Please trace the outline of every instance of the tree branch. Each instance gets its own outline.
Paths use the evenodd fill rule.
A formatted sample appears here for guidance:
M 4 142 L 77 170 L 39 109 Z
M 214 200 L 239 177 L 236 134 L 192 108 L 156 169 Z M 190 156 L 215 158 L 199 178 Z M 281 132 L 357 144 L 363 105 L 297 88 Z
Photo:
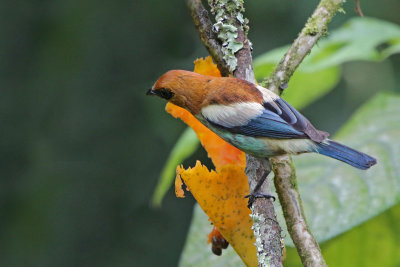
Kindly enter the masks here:
M 270 159 L 275 176 L 274 182 L 281 205 L 289 233 L 295 245 L 304 266 L 327 266 L 327 265 L 322 255 L 318 244 L 310 231 L 306 221 L 299 192 L 297 186 L 297 180 L 294 166 L 291 158 L 288 154 Z M 287 84 L 290 78 L 302 61 L 310 52 L 312 48 L 317 42 L 327 31 L 327 25 L 336 13 L 341 10 L 341 6 L 345 0 L 322 0 L 295 41 L 277 66 L 274 72 L 268 79 L 264 81 L 264 86 L 273 91 L 280 94 Z
M 207 11 L 202 4 L 201 0 L 191 0 L 186 2 L 189 9 L 196 28 L 200 36 L 200 38 L 203 43 L 216 64 L 217 64 L 218 68 L 223 76 L 228 76 L 230 72 L 229 73 L 229 69 L 224 61 L 223 56 L 221 49 L 221 44 L 216 35 L 212 29 L 212 24 Z
M 209 20 L 204 20 L 204 8 L 199 0 L 188 0 L 188 5 L 197 28 L 202 36 L 201 30 L 206 28 L 210 29 L 214 28 L 222 45 L 220 49 L 212 48 L 212 51 L 217 53 L 210 53 L 216 63 L 223 57 L 224 66 L 234 73 L 235 77 L 240 78 L 255 83 L 255 79 L 252 65 L 251 44 L 247 37 L 247 21 L 242 14 L 244 10 L 243 5 L 243 1 L 237 0 L 230 1 L 223 3 L 217 0 L 209 0 L 211 10 L 216 17 L 216 23 L 211 27 Z M 282 266 L 281 228 L 277 222 L 274 207 L 271 200 L 261 198 L 255 200 L 252 207 L 253 229 L 255 234 L 259 266 L 271 266 L 278 267 Z M 250 193 L 254 189 L 257 183 L 265 173 L 271 171 L 269 161 L 246 155 L 246 173 L 249 183 Z M 270 183 L 267 179 L 260 191 L 265 193 L 269 193 Z M 209 45 L 202 39 L 208 50 Z M 214 44 L 219 42 L 212 41 Z
M 215 49 L 217 56 L 210 53 L 216 62 L 222 58 L 225 66 L 239 78 L 255 83 L 254 74 L 252 68 L 251 45 L 247 38 L 247 23 L 242 14 L 243 10 L 243 0 L 232 0 L 227 2 L 219 0 L 209 0 L 211 10 L 216 17 L 216 22 L 213 27 L 217 32 L 219 40 L 221 40 L 222 46 L 220 50 Z M 283 210 L 287 226 L 304 266 L 326 266 L 319 247 L 308 228 L 302 206 L 300 195 L 298 191 L 295 170 L 290 156 L 286 155 L 270 159 L 275 176 L 275 185 Z M 304 58 L 321 37 L 327 33 L 327 25 L 335 14 L 340 10 L 344 0 L 322 0 L 293 44 L 277 66 L 273 74 L 267 79 L 263 81 L 263 86 L 279 94 L 286 88 L 288 81 Z M 257 199 L 252 207 L 254 223 L 253 227 L 257 241 L 256 243 L 258 254 L 259 266 L 281 266 L 280 228 L 276 221 L 274 210 L 271 201 L 266 199 Z M 249 183 L 251 191 L 264 172 L 269 170 L 269 164 L 262 160 L 246 155 L 246 173 Z M 196 24 L 196 16 L 201 17 L 191 7 L 192 15 Z M 188 0 L 190 9 L 190 1 L 201 5 L 200 0 Z M 262 189 L 270 188 L 267 183 Z M 210 29 L 210 21 L 206 27 Z
M 282 266 L 282 262 L 283 248 L 281 240 L 281 234 L 282 230 L 277 220 L 273 203 L 270 199 L 260 198 L 256 199 L 251 208 L 252 212 L 253 226 L 252 228 L 256 238 L 256 244 L 258 256 L 259 266 Z M 271 171 L 271 166 L 268 160 L 256 158 L 246 154 L 246 171 L 245 169 L 249 184 L 250 192 L 254 190 L 258 182 L 265 173 Z M 264 192 L 270 194 L 270 180 L 267 178 L 258 192 Z
M 288 230 L 304 266 L 327 266 L 327 265 L 322 255 L 318 244 L 308 227 L 304 214 L 301 197 L 298 190 L 295 169 L 292 160 L 289 155 L 275 157 L 270 159 L 275 176 L 274 182 L 275 186 L 283 212 Z

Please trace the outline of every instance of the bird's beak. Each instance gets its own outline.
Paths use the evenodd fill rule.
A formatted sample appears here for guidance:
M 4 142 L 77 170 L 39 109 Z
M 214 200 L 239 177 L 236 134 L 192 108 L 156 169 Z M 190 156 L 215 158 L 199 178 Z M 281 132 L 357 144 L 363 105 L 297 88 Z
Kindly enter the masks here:
M 149 89 L 146 93 L 146 95 L 155 95 L 156 94 L 154 90 L 153 89 Z

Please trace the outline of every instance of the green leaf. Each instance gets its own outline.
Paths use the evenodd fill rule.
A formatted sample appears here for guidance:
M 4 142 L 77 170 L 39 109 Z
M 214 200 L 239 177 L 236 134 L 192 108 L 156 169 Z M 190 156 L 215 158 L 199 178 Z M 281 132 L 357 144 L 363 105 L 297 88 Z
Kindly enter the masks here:
M 340 67 L 335 66 L 316 70 L 310 72 L 304 71 L 300 67 L 294 74 L 289 82 L 287 90 L 285 89 L 282 97 L 297 109 L 303 108 L 328 92 L 338 83 L 340 76 Z M 259 80 L 270 75 L 281 58 L 287 50 L 287 45 L 286 47 L 275 49 L 256 59 L 254 65 L 255 77 Z
M 285 90 L 282 97 L 292 105 L 298 109 L 300 109 L 306 106 L 315 100 L 324 95 L 328 92 L 339 82 L 340 74 L 340 67 L 330 67 L 325 69 L 319 70 L 311 73 L 305 72 L 303 73 L 299 72 L 295 72 L 291 79 L 289 83 L 290 90 Z
M 162 171 L 157 185 L 151 201 L 151 205 L 157 207 L 161 206 L 162 200 L 172 183 L 175 176 L 175 172 L 177 165 L 181 164 L 183 161 L 185 159 L 194 153 L 197 149 L 199 145 L 199 141 L 194 131 L 189 127 L 187 127 L 180 137 L 172 150 Z
M 341 130 L 335 139 L 345 144 L 360 150 L 377 158 L 378 164 L 367 171 L 359 170 L 338 161 L 316 154 L 305 154 L 294 157 L 300 192 L 302 197 L 305 211 L 311 230 L 318 241 L 322 242 L 338 235 L 385 211 L 400 201 L 400 96 L 392 94 L 383 93 L 378 95 L 357 111 Z M 233 256 L 229 251 L 220 257 L 213 256 L 210 251 L 210 246 L 205 243 L 207 233 L 211 230 L 210 221 L 196 206 L 190 232 L 181 257 L 181 266 L 224 266 L 241 266 L 241 262 L 238 256 Z M 275 208 L 280 226 L 284 229 L 285 245 L 293 246 L 284 221 L 280 204 L 276 200 Z
M 322 40 L 313 49 L 309 56 L 308 55 L 293 76 L 289 83 L 289 87 L 284 92 L 283 98 L 293 105 L 296 108 L 301 109 L 333 89 L 339 80 L 340 76 L 340 65 L 346 62 L 358 60 L 379 61 L 384 59 L 393 54 L 400 52 L 400 27 L 394 24 L 376 19 L 370 18 L 360 18 L 358 17 L 351 20 L 338 29 L 333 31 L 327 38 Z M 254 66 L 255 74 L 257 79 L 262 79 L 269 76 L 275 66 L 281 59 L 289 46 L 285 46 L 270 51 L 258 57 L 254 61 Z
M 356 17 L 346 23 L 340 28 L 332 32 L 327 39 L 321 41 L 318 45 L 317 49 L 313 50 L 309 57 L 307 57 L 302 65 L 303 70 L 308 71 L 312 71 L 338 65 L 350 61 L 361 60 L 380 61 L 395 53 L 400 53 L 400 48 L 399 44 L 400 40 L 400 27 L 395 24 L 377 19 L 364 17 L 365 18 Z
M 344 234 L 321 245 L 323 255 L 329 266 L 353 267 L 354 266 L 372 267 L 379 266 L 400 266 L 400 242 L 398 238 L 400 235 L 400 206 L 399 204 L 376 217 Z M 302 264 L 295 248 L 287 248 L 287 257 L 285 263 L 285 267 L 302 267 Z
M 299 189 L 303 200 L 306 215 L 312 231 L 319 242 L 324 241 L 346 231 L 375 216 L 399 202 L 400 198 L 400 104 L 400 96 L 384 93 L 377 96 L 358 110 L 339 132 L 334 139 L 377 158 L 378 164 L 366 171 L 356 169 L 332 159 L 316 154 L 305 154 L 294 158 L 299 185 Z
M 300 69 L 296 71 L 289 82 L 289 87 L 284 91 L 283 98 L 296 108 L 299 109 L 303 108 L 316 99 L 322 96 L 334 87 L 338 83 L 340 76 L 340 68 L 335 66 L 317 70 L 310 72 L 305 72 Z M 270 75 L 279 61 L 287 50 L 288 50 L 289 46 L 275 49 L 259 57 L 255 61 L 255 67 L 254 69 L 256 78 L 261 79 Z
M 321 246 L 322 253 L 329 266 L 353 267 L 354 266 L 372 267 L 379 266 L 400 266 L 400 242 L 398 238 L 400 234 L 400 204 L 397 205 L 372 219 L 335 238 L 324 243 Z M 216 256 L 211 253 L 210 248 L 212 246 L 206 244 L 207 234 L 212 228 L 207 216 L 197 204 L 194 209 L 194 214 L 185 247 L 181 257 L 179 267 L 190 266 L 203 267 L 210 266 L 245 266 L 240 258 L 231 247 L 223 251 L 222 256 Z M 286 247 L 286 259 L 284 263 L 284 267 L 303 267 L 295 247 Z

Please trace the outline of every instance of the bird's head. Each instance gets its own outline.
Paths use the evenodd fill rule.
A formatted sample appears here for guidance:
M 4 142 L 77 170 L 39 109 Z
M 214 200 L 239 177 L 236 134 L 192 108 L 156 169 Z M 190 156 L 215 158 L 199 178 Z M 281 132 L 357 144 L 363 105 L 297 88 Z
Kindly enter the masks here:
M 158 79 L 150 90 L 148 90 L 147 95 L 155 95 L 164 99 L 172 103 L 188 110 L 193 113 L 197 113 L 203 100 L 205 93 L 205 84 L 204 80 L 206 76 L 198 74 L 193 72 L 181 70 L 171 70 L 164 74 Z

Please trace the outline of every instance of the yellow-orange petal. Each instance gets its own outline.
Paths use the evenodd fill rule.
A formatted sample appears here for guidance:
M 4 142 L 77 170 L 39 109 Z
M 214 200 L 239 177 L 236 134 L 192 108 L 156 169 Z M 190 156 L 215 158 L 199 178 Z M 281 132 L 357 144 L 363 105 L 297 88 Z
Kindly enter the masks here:
M 248 194 L 249 189 L 246 177 L 244 173 L 244 167 L 237 165 L 228 165 L 222 166 L 218 172 L 210 171 L 197 160 L 196 166 L 185 170 L 182 166 L 177 167 L 177 172 L 183 180 L 203 210 L 222 234 L 225 239 L 229 242 L 247 266 L 258 266 L 256 249 L 254 245 L 255 241 L 254 235 L 251 228 L 252 224 L 252 220 L 249 216 L 251 212 L 247 207 L 247 202 L 244 196 Z

